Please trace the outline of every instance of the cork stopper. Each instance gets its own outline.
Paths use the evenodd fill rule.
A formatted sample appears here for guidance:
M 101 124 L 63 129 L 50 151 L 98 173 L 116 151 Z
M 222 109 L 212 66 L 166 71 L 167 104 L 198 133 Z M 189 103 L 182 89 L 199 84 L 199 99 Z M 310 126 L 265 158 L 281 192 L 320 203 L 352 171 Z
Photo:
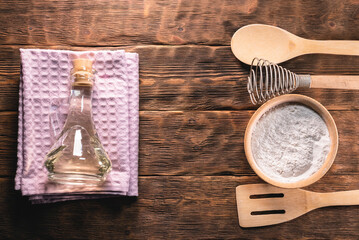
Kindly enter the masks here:
M 73 59 L 73 68 L 71 72 L 74 77 L 73 87 L 74 86 L 92 86 L 93 84 L 92 80 L 93 76 L 93 72 L 92 67 L 93 61 L 89 59 L 81 58 L 77 59 Z

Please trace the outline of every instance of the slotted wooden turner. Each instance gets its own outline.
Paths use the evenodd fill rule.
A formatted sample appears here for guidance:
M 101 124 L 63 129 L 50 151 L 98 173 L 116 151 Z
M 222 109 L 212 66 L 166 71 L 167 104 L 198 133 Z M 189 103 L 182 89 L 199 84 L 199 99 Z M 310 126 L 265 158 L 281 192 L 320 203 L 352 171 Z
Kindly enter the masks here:
M 276 224 L 288 221 L 298 217 L 310 211 L 320 207 L 344 205 L 359 205 L 359 190 L 358 190 L 324 193 L 313 192 L 300 189 L 288 189 L 280 188 L 267 184 L 251 184 L 247 185 L 241 185 L 236 188 L 236 194 L 239 223 L 241 227 L 256 227 Z

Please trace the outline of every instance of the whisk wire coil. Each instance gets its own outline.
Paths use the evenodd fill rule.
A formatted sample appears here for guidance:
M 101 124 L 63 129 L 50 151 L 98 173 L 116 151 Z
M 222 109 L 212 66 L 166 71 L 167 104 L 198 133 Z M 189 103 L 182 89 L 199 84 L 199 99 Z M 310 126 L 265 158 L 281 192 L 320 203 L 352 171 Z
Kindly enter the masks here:
M 259 104 L 265 102 L 270 99 L 280 95 L 289 93 L 293 91 L 298 88 L 300 80 L 302 76 L 306 79 L 306 81 L 310 80 L 310 75 L 302 75 L 300 76 L 282 67 L 263 59 L 254 58 L 252 62 L 248 79 L 247 87 L 250 97 L 251 101 L 254 105 Z

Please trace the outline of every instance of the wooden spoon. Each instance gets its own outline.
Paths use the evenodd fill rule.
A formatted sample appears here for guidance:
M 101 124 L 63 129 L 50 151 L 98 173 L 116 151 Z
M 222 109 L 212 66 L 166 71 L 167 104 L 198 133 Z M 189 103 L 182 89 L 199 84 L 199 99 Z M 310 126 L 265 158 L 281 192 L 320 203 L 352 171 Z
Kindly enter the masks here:
M 241 61 L 250 65 L 252 61 L 255 57 L 265 59 L 275 63 L 280 63 L 300 55 L 316 53 L 329 54 L 352 55 L 359 55 L 359 41 L 331 40 L 311 40 L 299 37 L 283 29 L 273 26 L 261 24 L 253 24 L 251 25 L 247 25 L 236 31 L 231 40 L 231 49 L 235 56 Z
M 300 189 L 287 189 L 275 187 L 268 184 L 251 184 L 247 185 L 241 185 L 236 188 L 237 207 L 240 227 L 256 227 L 276 224 L 288 221 L 298 217 L 310 211 L 321 207 L 343 205 L 359 205 L 359 190 L 345 191 L 340 192 L 320 193 L 308 191 Z

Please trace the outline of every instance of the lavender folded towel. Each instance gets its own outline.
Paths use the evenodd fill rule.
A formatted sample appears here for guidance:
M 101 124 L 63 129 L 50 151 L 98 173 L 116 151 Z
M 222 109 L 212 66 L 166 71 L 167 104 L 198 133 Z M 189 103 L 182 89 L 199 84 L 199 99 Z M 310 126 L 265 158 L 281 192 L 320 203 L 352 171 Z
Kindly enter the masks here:
M 59 50 L 27 49 L 21 49 L 22 78 L 20 79 L 18 137 L 18 166 L 15 179 L 15 188 L 21 191 L 23 195 L 27 195 L 33 203 L 40 203 L 118 195 L 138 196 L 138 155 L 139 99 L 138 58 L 137 53 L 127 53 L 123 50 L 109 51 L 86 51 L 82 52 Z M 59 102 L 63 102 L 68 98 L 70 86 L 69 74 L 72 67 L 72 58 L 86 57 L 94 60 L 94 68 L 97 72 L 97 77 L 94 85 L 93 102 L 93 116 L 96 128 L 100 139 L 113 164 L 112 169 L 103 185 L 91 187 L 70 186 L 50 183 L 47 178 L 48 173 L 44 165 L 45 156 L 53 144 L 54 139 L 50 125 L 50 115 L 54 112 L 53 108 L 59 108 Z

